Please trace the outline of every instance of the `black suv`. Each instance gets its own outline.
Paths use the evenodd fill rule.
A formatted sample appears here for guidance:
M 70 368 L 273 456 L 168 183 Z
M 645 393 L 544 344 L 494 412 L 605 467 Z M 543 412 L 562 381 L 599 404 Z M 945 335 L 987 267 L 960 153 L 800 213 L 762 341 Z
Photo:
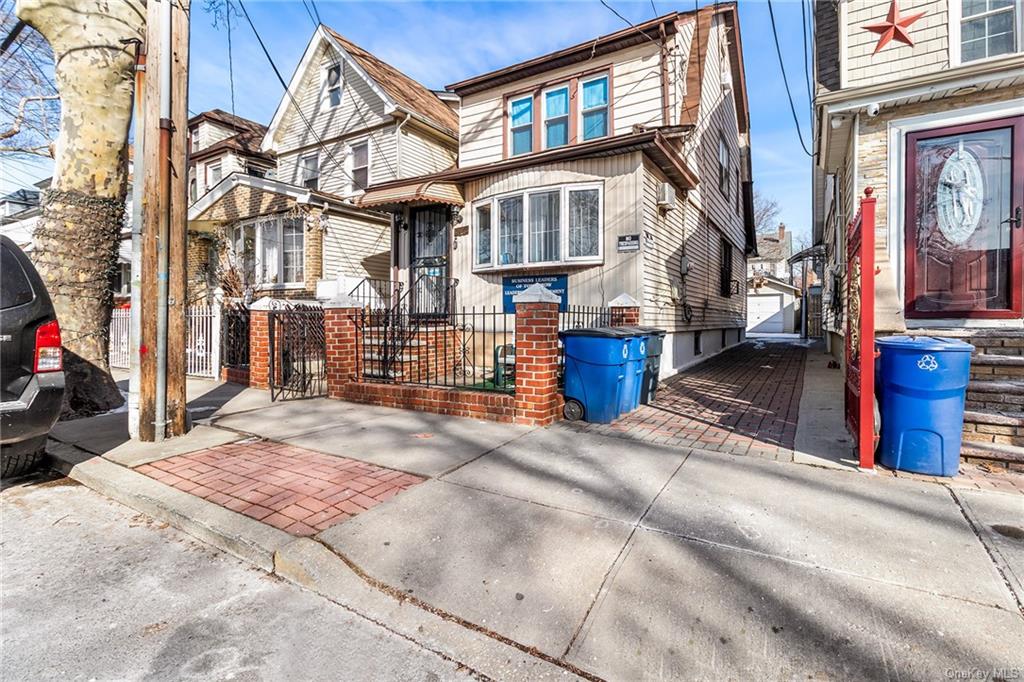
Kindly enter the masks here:
M 60 329 L 50 298 L 39 275 L 28 258 L 9 237 L 0 236 L 0 392 L 0 477 L 16 476 L 31 470 L 43 455 L 48 432 L 61 414 L 65 378 L 63 370 Z

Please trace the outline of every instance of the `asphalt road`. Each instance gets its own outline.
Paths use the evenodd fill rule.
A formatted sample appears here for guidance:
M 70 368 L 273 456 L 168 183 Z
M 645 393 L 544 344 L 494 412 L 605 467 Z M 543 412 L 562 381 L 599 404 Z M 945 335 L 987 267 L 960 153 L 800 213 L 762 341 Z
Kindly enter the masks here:
M 474 678 L 470 671 L 327 600 L 270 576 L 66 479 L 41 477 L 5 485 L 0 497 L 0 669 L 4 680 L 403 680 L 432 681 Z

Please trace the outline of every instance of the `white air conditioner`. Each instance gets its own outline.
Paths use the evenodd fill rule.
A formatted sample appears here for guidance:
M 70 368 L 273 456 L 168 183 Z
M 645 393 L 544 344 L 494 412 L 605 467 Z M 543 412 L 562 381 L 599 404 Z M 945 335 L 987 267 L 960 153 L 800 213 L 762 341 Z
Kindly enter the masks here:
M 675 208 L 676 202 L 676 194 L 674 186 L 667 182 L 663 182 L 658 186 L 657 203 L 659 209 L 667 211 Z

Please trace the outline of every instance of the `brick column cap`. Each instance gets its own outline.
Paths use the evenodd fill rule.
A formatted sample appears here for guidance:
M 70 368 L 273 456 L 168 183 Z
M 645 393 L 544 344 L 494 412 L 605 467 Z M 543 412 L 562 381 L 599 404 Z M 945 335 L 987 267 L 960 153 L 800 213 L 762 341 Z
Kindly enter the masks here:
M 250 304 L 250 311 L 259 311 L 282 310 L 291 307 L 288 303 L 280 299 L 265 296 Z
M 609 300 L 608 307 L 639 307 L 639 302 L 627 293 L 622 293 L 610 301 Z
M 560 303 L 561 298 L 546 286 L 540 283 L 535 283 L 516 295 L 512 299 L 514 304 L 525 303 Z
M 353 308 L 362 308 L 363 306 L 359 300 L 349 295 L 339 293 L 330 299 L 321 303 L 324 309 L 331 309 L 344 308 L 348 309 Z

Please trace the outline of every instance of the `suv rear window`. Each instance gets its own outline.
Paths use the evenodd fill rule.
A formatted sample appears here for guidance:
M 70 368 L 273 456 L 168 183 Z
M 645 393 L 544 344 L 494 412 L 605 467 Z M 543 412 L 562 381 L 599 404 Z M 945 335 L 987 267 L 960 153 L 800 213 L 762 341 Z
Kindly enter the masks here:
M 19 260 L 9 248 L 3 245 L 0 249 L 0 308 L 5 309 L 26 304 L 32 301 L 34 296 L 30 282 Z

